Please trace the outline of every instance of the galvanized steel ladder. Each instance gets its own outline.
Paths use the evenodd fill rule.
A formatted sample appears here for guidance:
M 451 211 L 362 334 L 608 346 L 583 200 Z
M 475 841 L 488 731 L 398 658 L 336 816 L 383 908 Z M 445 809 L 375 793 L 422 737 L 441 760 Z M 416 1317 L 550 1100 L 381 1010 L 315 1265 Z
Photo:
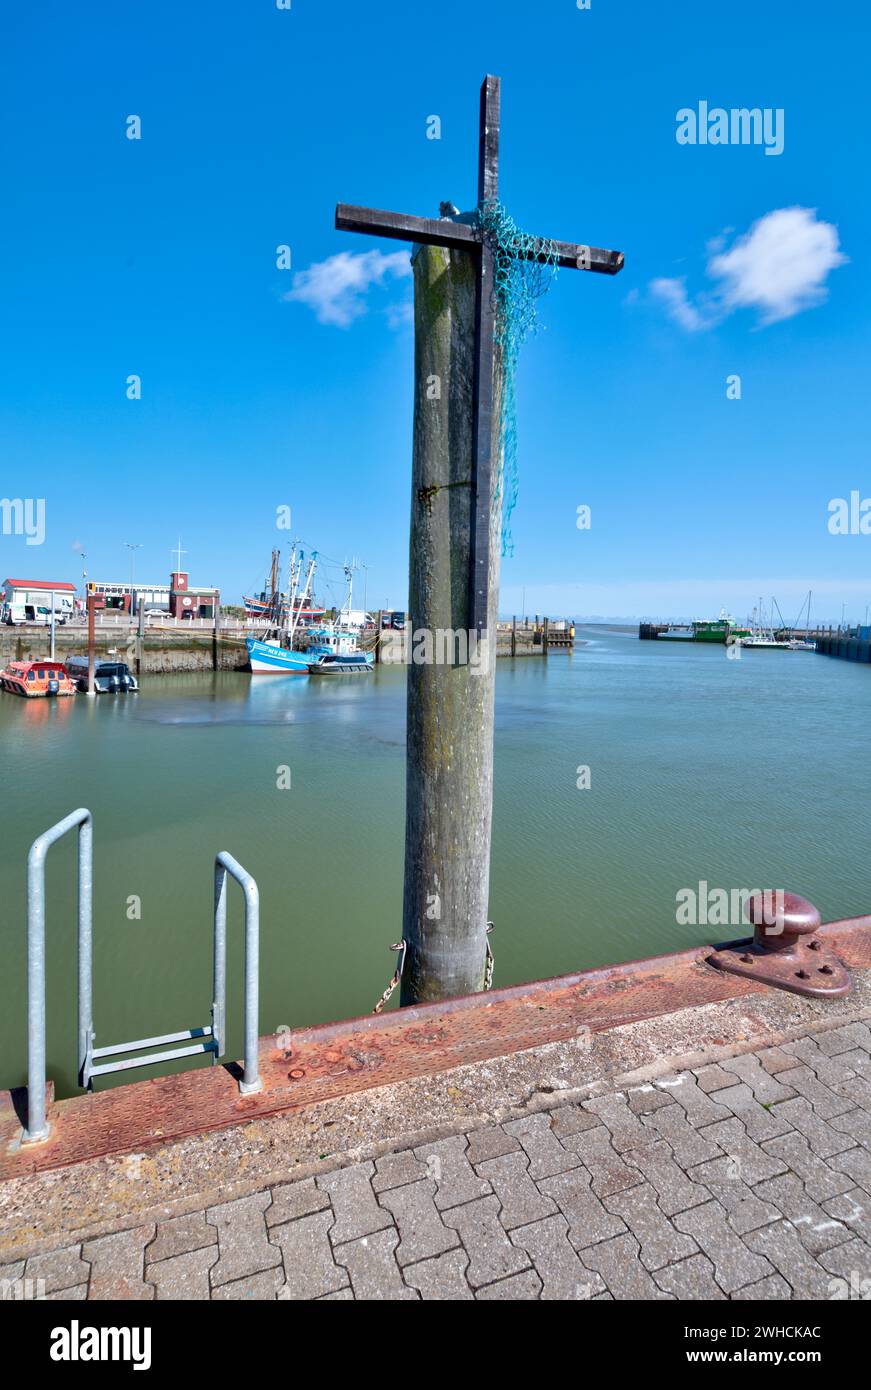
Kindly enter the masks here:
M 226 851 L 215 858 L 214 895 L 214 983 L 210 1025 L 104 1047 L 94 1048 L 92 960 L 93 954 L 93 829 L 91 812 L 84 808 L 74 811 L 35 840 L 28 855 L 27 884 L 28 1018 L 28 1119 L 22 1143 L 34 1143 L 48 1138 L 49 1128 L 46 1116 L 45 860 L 48 849 L 69 831 L 78 828 L 78 918 L 77 945 L 78 1013 L 78 1081 L 88 1090 L 94 1077 L 210 1052 L 214 1064 L 223 1054 L 225 1045 L 227 878 L 228 873 L 242 886 L 245 903 L 244 1069 L 239 1091 L 246 1094 L 262 1089 L 258 1066 L 259 946 L 259 892 L 254 878 Z M 152 1047 L 169 1050 L 145 1052 Z

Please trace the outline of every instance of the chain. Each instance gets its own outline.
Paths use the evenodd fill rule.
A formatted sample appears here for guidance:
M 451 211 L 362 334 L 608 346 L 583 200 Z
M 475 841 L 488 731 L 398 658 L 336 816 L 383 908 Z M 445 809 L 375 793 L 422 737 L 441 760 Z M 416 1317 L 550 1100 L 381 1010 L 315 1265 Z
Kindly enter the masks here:
M 494 958 L 492 949 L 489 940 L 489 935 L 494 929 L 494 923 L 489 920 L 486 927 L 487 937 L 485 938 L 486 954 L 486 962 L 484 984 L 484 991 L 490 991 L 492 987 L 493 974 L 494 970 Z
M 391 980 L 373 1009 L 373 1014 L 377 1014 L 382 1011 L 392 995 L 400 981 L 404 965 L 407 947 L 407 943 L 403 940 L 398 943 L 392 944 L 389 949 L 400 953 L 395 972 Z

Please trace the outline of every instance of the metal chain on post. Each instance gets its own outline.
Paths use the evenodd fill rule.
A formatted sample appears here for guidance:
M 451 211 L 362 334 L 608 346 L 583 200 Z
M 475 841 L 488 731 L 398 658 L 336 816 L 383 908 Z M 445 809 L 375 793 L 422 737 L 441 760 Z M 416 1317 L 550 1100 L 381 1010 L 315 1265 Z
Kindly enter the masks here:
M 407 944 L 404 939 L 402 941 L 391 945 L 389 949 L 400 953 L 395 972 L 390 982 L 373 1009 L 373 1014 L 377 1014 L 382 1011 L 400 982 L 404 966 Z
M 486 948 L 486 961 L 484 985 L 484 991 L 490 991 L 492 987 L 493 974 L 494 970 L 494 958 L 492 949 L 489 940 L 489 935 L 494 929 L 494 922 L 488 921 L 486 929 L 487 935 L 485 942 Z

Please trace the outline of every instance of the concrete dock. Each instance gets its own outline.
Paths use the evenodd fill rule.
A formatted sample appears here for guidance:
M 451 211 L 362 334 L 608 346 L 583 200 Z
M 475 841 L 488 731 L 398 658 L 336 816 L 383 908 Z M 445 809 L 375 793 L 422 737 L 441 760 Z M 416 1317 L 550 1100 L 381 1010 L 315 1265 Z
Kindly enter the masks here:
M 467 1299 L 861 1299 L 871 1290 L 871 976 L 871 917 L 827 925 L 821 931 L 853 971 L 855 991 L 843 1000 L 807 1000 L 712 970 L 703 949 L 316 1029 L 260 1041 L 264 1092 L 241 1098 L 231 1068 L 213 1067 L 51 1104 L 52 1137 L 43 1146 L 18 1146 L 23 1096 L 7 1095 L 0 1108 L 0 1279 L 19 1281 L 44 1298 Z

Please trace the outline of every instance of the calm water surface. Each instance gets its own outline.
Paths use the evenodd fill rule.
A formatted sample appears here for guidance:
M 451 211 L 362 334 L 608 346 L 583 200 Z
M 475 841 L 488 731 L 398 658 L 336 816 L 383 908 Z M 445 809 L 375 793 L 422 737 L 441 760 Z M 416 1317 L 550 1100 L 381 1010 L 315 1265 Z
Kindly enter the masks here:
M 370 678 L 327 681 L 220 675 L 151 678 L 136 697 L 31 701 L 0 695 L 4 816 L 0 860 L 3 954 L 0 999 L 0 1087 L 25 1080 L 25 857 L 32 838 L 77 805 L 91 808 L 95 825 L 95 1023 L 99 1046 L 207 1023 L 211 996 L 212 860 L 226 848 L 256 876 L 261 891 L 261 1032 L 369 1012 L 392 971 L 401 918 L 404 793 L 404 671 L 382 666 Z M 675 922 L 675 893 L 702 880 L 716 887 L 784 886 L 809 896 L 828 918 L 871 911 L 868 823 L 871 669 L 806 653 L 746 651 L 740 661 L 726 660 L 723 648 L 638 641 L 634 635 L 592 630 L 573 654 L 498 663 L 492 903 L 497 984 L 507 984 L 704 942 L 711 932 Z M 49 876 L 49 1070 L 62 1094 L 75 1084 L 75 847 L 72 838 L 51 850 Z M 231 884 L 228 1051 L 238 1057 L 241 1046 L 241 908 Z M 577 767 L 590 765 L 593 786 L 577 790 Z M 141 899 L 141 921 L 127 920 L 129 896 Z M 291 790 L 277 789 L 278 771 L 290 767 Z

